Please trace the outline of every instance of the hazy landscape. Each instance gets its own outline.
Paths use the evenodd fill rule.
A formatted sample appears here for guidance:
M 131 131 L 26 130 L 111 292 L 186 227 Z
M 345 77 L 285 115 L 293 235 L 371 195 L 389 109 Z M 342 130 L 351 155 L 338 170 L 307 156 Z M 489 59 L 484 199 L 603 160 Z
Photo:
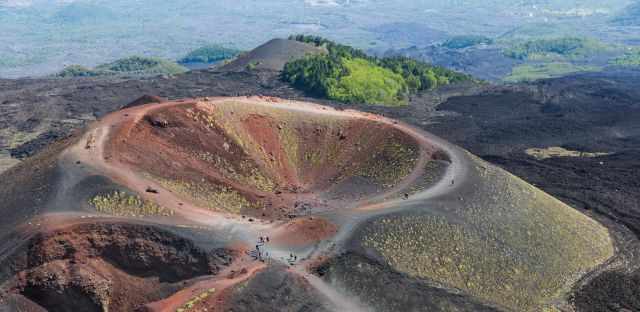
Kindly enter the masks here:
M 397 1 L 351 0 L 202 1 L 0 0 L 0 267 L 0 311 L 46 312 L 191 311 L 382 311 L 621 312 L 640 311 L 640 32 L 640 5 L 637 1 L 475 0 Z
M 4 44 L 0 48 L 0 77 L 40 76 L 54 73 L 66 65 L 94 66 L 134 55 L 158 57 L 176 60 L 200 46 L 213 43 L 236 49 L 248 50 L 274 37 L 286 37 L 291 34 L 302 33 L 321 35 L 362 49 L 382 53 L 390 49 L 404 49 L 414 47 L 427 59 L 433 59 L 436 63 L 449 64 L 460 58 L 455 54 L 460 51 L 441 51 L 438 45 L 455 36 L 484 36 L 494 42 L 481 50 L 496 48 L 496 54 L 525 40 L 571 36 L 603 41 L 607 45 L 622 45 L 621 50 L 638 43 L 634 31 L 634 13 L 631 1 L 527 1 L 514 3 L 510 1 L 365 1 L 272 1 L 268 2 L 246 1 L 174 1 L 159 4 L 151 1 L 49 1 L 20 1 L 1 1 L 0 6 L 0 27 L 3 31 L 0 38 Z M 478 53 L 472 46 L 470 51 L 463 51 L 463 55 Z M 598 60 L 596 66 L 607 65 L 606 61 Z M 432 44 L 437 48 L 430 52 Z

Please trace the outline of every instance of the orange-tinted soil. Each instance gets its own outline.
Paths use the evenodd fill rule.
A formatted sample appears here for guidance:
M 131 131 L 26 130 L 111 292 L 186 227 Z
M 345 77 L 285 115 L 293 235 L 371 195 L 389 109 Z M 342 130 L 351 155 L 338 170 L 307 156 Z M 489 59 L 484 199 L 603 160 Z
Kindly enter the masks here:
M 335 196 L 346 192 L 335 192 L 342 184 L 349 189 L 358 186 L 351 183 L 354 177 L 373 188 L 360 190 L 362 198 L 390 189 L 399 184 L 415 170 L 419 158 L 435 151 L 418 144 L 414 138 L 389 124 L 351 113 L 310 114 L 306 111 L 238 99 L 208 101 L 191 101 L 161 105 L 133 118 L 126 118 L 112 130 L 105 149 L 105 158 L 129 167 L 132 172 L 156 181 L 185 200 L 212 210 L 252 216 L 264 219 L 277 219 L 293 214 L 306 214 L 316 211 L 336 208 L 353 199 L 347 196 Z M 211 198 L 217 198 L 212 206 Z
M 273 235 L 273 239 L 276 245 L 293 246 L 305 246 L 332 237 L 337 231 L 337 226 L 323 218 L 319 217 L 301 217 L 303 218 L 298 218 L 286 224 L 282 227 Z
M 10 283 L 14 291 L 35 302 L 51 311 L 130 311 L 147 302 L 160 299 L 189 284 L 192 279 L 200 276 L 217 275 L 225 267 L 230 265 L 236 252 L 225 249 L 219 249 L 213 252 L 207 252 L 195 246 L 189 241 L 174 235 L 157 227 L 127 223 L 78 223 L 47 232 L 42 232 L 32 237 L 14 256 L 11 264 L 18 272 Z
M 56 212 L 31 213 L 10 237 L 12 242 L 0 244 L 7 266 L 0 273 L 4 283 L 0 290 L 0 306 L 7 295 L 18 306 L 34 306 L 27 311 L 38 311 L 36 304 L 51 311 L 169 311 L 207 308 L 210 312 L 224 309 L 240 295 L 238 284 L 251 281 L 259 271 L 268 270 L 258 284 L 290 280 L 312 287 L 298 271 L 286 271 L 287 266 L 313 262 L 328 255 L 321 253 L 286 259 L 290 249 L 304 250 L 335 238 L 341 225 L 317 215 L 366 206 L 370 208 L 402 195 L 425 174 L 426 163 L 438 159 L 441 152 L 419 133 L 385 118 L 353 111 L 340 111 L 312 104 L 260 97 L 242 97 L 176 101 L 170 102 L 155 98 L 145 98 L 98 121 L 61 153 L 51 156 L 51 182 L 63 185 L 82 184 L 83 177 L 99 175 L 110 181 L 145 200 L 172 210 L 175 214 L 145 220 L 99 215 L 84 198 L 99 195 L 90 193 L 75 197 L 64 193 L 77 188 L 53 190 L 47 193 L 57 204 Z M 206 242 L 219 236 L 223 246 L 213 248 Z M 269 261 L 280 262 L 281 269 L 273 271 Z M 256 242 L 258 237 L 270 237 L 269 243 Z M 199 236 L 188 230 L 196 228 L 207 235 Z M 303 298 L 312 292 L 301 292 Z

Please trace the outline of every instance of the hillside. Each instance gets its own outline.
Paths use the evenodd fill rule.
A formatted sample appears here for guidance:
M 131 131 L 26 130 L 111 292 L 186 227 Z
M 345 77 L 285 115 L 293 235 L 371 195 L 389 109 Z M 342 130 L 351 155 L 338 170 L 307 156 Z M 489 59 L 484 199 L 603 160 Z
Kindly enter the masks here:
M 279 71 L 283 69 L 286 63 L 306 56 L 311 55 L 326 53 L 324 49 L 292 40 L 280 39 L 274 39 L 248 52 L 240 54 L 232 61 L 220 67 L 219 71 L 228 71 L 233 72 L 249 70 L 272 70 Z
M 621 26 L 640 26 L 640 3 L 633 3 L 624 9 L 620 11 L 618 15 L 612 19 L 611 23 Z
M 555 35 L 589 36 L 594 35 L 617 42 L 631 40 L 638 36 L 632 31 L 610 29 L 608 23 L 617 13 L 623 13 L 630 0 L 597 1 L 593 0 L 513 1 L 469 1 L 462 7 L 456 2 L 440 0 L 426 4 L 414 1 L 394 2 L 355 0 L 347 1 L 325 0 L 310 0 L 293 2 L 286 0 L 259 2 L 252 0 L 240 0 L 221 3 L 202 0 L 196 0 L 188 5 L 172 2 L 114 0 L 110 1 L 32 0 L 1 0 L 0 5 L 0 27 L 3 31 L 3 42 L 15 42 L 21 44 L 0 46 L 0 78 L 50 75 L 61 70 L 65 64 L 96 65 L 132 55 L 152 55 L 168 59 L 177 59 L 206 43 L 232 44 L 242 50 L 248 50 L 272 38 L 295 33 L 303 33 L 324 36 L 368 50 L 384 51 L 439 43 L 454 35 L 474 34 L 493 38 L 515 29 L 529 28 L 529 37 Z M 363 14 L 363 12 L 380 12 L 380 14 Z M 535 32 L 530 29 L 542 29 Z
M 238 55 L 241 51 L 231 48 L 227 48 L 220 45 L 214 44 L 203 46 L 192 51 L 178 61 L 182 65 L 197 63 L 204 64 L 213 64 L 221 61 L 230 59 Z
M 348 103 L 356 102 L 377 105 L 396 106 L 406 104 L 405 100 L 410 95 L 421 91 L 430 90 L 452 83 L 467 81 L 473 81 L 473 77 L 404 57 L 395 57 L 378 59 L 352 47 L 336 43 L 320 37 L 298 35 L 290 38 L 327 49 L 328 53 L 320 55 L 309 56 L 286 64 L 282 74 L 284 80 L 290 83 L 295 87 L 314 95 Z
M 54 76 L 63 78 L 72 77 L 90 77 L 101 76 L 124 75 L 152 75 L 167 74 L 172 75 L 186 72 L 188 69 L 177 64 L 178 63 L 158 58 L 133 56 L 126 58 L 117 60 L 113 62 L 99 65 L 94 68 L 89 68 L 78 65 L 70 65 Z
M 444 42 L 443 41 L 442 46 L 451 49 L 462 49 L 482 44 L 489 44 L 494 43 L 492 39 L 484 36 L 474 35 L 459 35 L 461 36 L 456 36 L 449 38 Z
M 548 58 L 552 59 L 558 57 L 571 59 L 590 56 L 596 54 L 601 54 L 613 49 L 605 44 L 593 39 L 569 37 L 562 37 L 564 38 L 544 39 L 532 40 L 521 43 L 505 50 L 505 55 L 519 60 L 536 59 L 540 60 Z
M 524 27 L 506 33 L 493 39 L 474 35 L 455 36 L 442 43 L 421 47 L 417 46 L 401 49 L 393 49 L 385 52 L 384 56 L 403 56 L 410 57 L 472 75 L 489 81 L 510 83 L 522 81 L 532 81 L 563 76 L 580 72 L 604 71 L 611 65 L 622 67 L 633 66 L 633 60 L 636 47 L 631 45 L 613 43 L 609 40 L 586 36 L 577 36 L 577 29 L 559 29 L 547 24 L 539 25 Z M 534 30 L 541 32 L 530 33 Z
M 399 304 L 405 311 L 430 307 L 434 311 L 496 311 L 537 310 L 548 307 L 571 292 L 571 285 L 614 255 L 614 245 L 606 227 L 512 175 L 425 131 L 383 116 L 272 97 L 256 96 L 183 99 L 130 107 L 105 115 L 82 131 L 0 175 L 1 249 L 0 308 L 15 309 L 21 306 L 37 306 L 56 312 L 59 306 L 79 311 L 184 310 L 217 307 L 263 311 L 275 303 L 261 297 L 278 298 L 280 310 L 304 307 L 313 311 L 347 311 L 388 310 Z M 395 285 L 386 291 L 380 279 L 389 277 Z M 405 300 L 398 301 L 394 293 L 405 291 Z
M 6 265 L 3 276 L 16 282 L 14 290 L 49 307 L 69 301 L 59 290 L 75 288 L 65 280 L 91 280 L 79 292 L 104 304 L 117 301 L 124 309 L 145 301 L 177 311 L 183 303 L 199 309 L 218 299 L 219 284 L 191 284 L 211 274 L 242 286 L 231 289 L 223 301 L 229 308 L 240 305 L 247 311 L 294 307 L 318 311 L 329 310 L 316 290 L 334 282 L 342 284 L 337 299 L 360 297 L 365 304 L 382 309 L 408 310 L 415 305 L 437 311 L 520 311 L 522 307 L 550 301 L 583 312 L 602 312 L 613 306 L 638 307 L 635 297 L 639 272 L 629 264 L 638 263 L 640 187 L 634 174 L 638 169 L 638 86 L 640 74 L 632 70 L 576 75 L 530 83 L 504 86 L 453 84 L 413 96 L 404 106 L 390 107 L 314 99 L 280 80 L 276 71 L 221 72 L 206 70 L 172 76 L 0 80 L 1 158 L 10 153 L 23 157 L 42 151 L 6 173 L 1 181 L 16 181 L 0 191 L 11 196 L 1 204 L 5 222 L 33 222 L 29 229 L 42 234 L 11 255 L 18 267 Z M 268 186 L 265 172 L 290 172 L 276 177 L 303 177 L 298 181 L 330 181 L 340 186 L 310 184 L 330 203 L 351 193 L 352 185 L 369 201 L 377 189 L 366 187 L 391 185 L 413 164 L 412 140 L 388 127 L 377 128 L 368 122 L 387 118 L 365 114 L 366 136 L 355 130 L 363 128 L 340 118 L 352 115 L 354 109 L 394 118 L 399 126 L 434 133 L 525 179 L 536 188 L 466 153 L 445 166 L 447 158 L 439 153 L 427 164 L 421 182 L 389 199 L 399 211 L 386 211 L 373 204 L 371 219 L 353 219 L 354 211 L 340 210 L 337 216 L 319 219 L 314 208 L 324 209 L 304 188 L 284 187 L 271 194 L 256 193 Z M 293 209 L 303 212 L 283 217 L 284 227 L 270 238 L 275 241 L 286 238 L 286 244 L 302 244 L 329 236 L 345 242 L 343 251 L 310 269 L 310 275 L 298 275 L 299 264 L 292 271 L 275 266 L 265 270 L 251 265 L 254 261 L 223 271 L 236 260 L 237 244 L 225 244 L 229 230 L 223 222 L 224 234 L 179 219 L 192 202 L 209 202 L 196 194 L 218 194 L 212 198 L 226 211 L 246 211 L 239 234 L 248 229 L 260 229 L 237 238 L 253 245 L 266 232 L 259 220 Z M 74 153 L 92 154 L 101 147 L 118 149 L 110 161 L 131 163 L 135 169 L 118 172 L 140 178 L 140 171 L 156 172 L 135 189 L 120 188 L 118 183 L 98 177 L 90 161 L 58 162 L 55 156 L 75 143 Z M 574 269 L 581 270 L 608 252 L 602 225 L 616 245 L 615 257 L 569 290 L 558 285 Z M 345 179 L 328 179 L 331 159 L 342 160 L 361 147 L 365 155 L 358 159 L 373 164 L 387 161 L 393 165 L 365 170 L 343 170 Z M 331 106 L 307 111 L 308 103 L 297 102 L 292 111 L 275 109 L 289 101 L 268 97 L 236 98 L 242 105 L 222 101 L 216 96 L 232 96 L 260 94 L 322 103 Z M 445 168 L 466 168 L 465 177 L 445 178 L 447 195 L 422 201 Z M 65 137 L 97 118 L 121 120 L 127 123 L 90 127 L 96 135 L 65 141 L 47 148 L 47 144 Z M 529 228 L 539 247 L 534 250 L 518 247 L 522 226 Z M 358 139 L 378 140 L 394 133 L 401 146 L 358 143 Z M 573 152 L 537 159 L 526 152 L 532 148 Z M 0 292 L 0 304 L 28 305 L 26 299 Z M 6 251 L 27 240 L 19 235 L 7 235 L 1 247 Z M 116 131 L 127 138 L 100 145 L 104 131 Z M 148 198 L 165 198 L 171 193 L 181 197 L 174 205 L 159 205 Z M 228 164 L 242 149 L 252 156 L 239 165 Z M 70 274 L 48 283 L 47 275 L 61 268 Z M 531 263 L 545 263 L 545 275 L 532 274 Z M 289 294 L 287 302 L 259 300 L 265 295 L 278 297 Z M 252 170 L 251 162 L 264 157 L 265 170 Z M 147 102 L 158 110 L 140 115 L 137 110 Z M 292 251 L 304 259 L 304 246 L 281 254 L 286 261 Z M 20 267 L 27 254 L 44 260 Z M 457 268 L 445 259 L 461 260 L 461 274 L 449 274 Z M 500 255 L 495 262 L 481 260 L 485 251 Z M 531 296 L 525 296 L 511 285 L 530 286 Z M 564 230 L 576 226 L 582 235 L 566 237 Z M 231 188 L 212 188 L 222 182 L 238 180 Z M 67 247 L 54 255 L 42 253 L 62 244 Z M 473 211 L 490 211 L 493 218 L 487 221 Z M 408 244 L 407 236 L 434 238 Z M 516 233 L 498 241 L 490 233 Z M 330 146 L 352 146 L 335 155 Z M 453 259 L 450 242 L 462 246 Z M 250 208 L 263 197 L 263 211 Z M 545 196 L 536 186 L 573 207 Z M 80 260 L 92 254 L 87 271 Z M 496 272 L 492 264 L 516 269 Z M 388 152 L 377 154 L 368 148 L 374 145 Z M 167 226 L 166 221 L 181 220 L 178 227 Z M 135 122 L 135 131 L 126 131 L 128 121 Z M 559 289 L 560 299 L 544 290 Z M 531 212 L 542 210 L 552 221 Z M 278 195 L 293 206 L 279 205 Z M 424 231 L 445 233 L 439 236 L 424 235 Z M 130 247 L 141 252 L 125 257 Z M 480 281 L 463 279 L 470 276 L 484 276 Z M 147 292 L 146 288 L 161 289 L 163 294 Z M 45 220 L 27 217 L 47 213 Z M 170 246 L 182 246 L 176 257 Z M 103 286 L 120 290 L 105 294 Z M 427 135 L 428 147 L 438 143 Z M 85 178 L 77 189 L 72 181 Z M 163 99 L 200 98 L 169 102 Z M 283 247 L 268 244 L 269 252 Z M 175 271 L 152 269 L 158 265 Z M 137 268 L 127 271 L 124 262 Z M 68 213 L 79 217 L 71 223 Z M 338 310 L 354 311 L 353 305 Z M 237 201 L 239 192 L 247 201 Z M 194 285 L 183 293 L 176 290 Z M 596 232 L 598 239 L 587 239 Z M 73 300 L 80 305 L 91 302 Z
M 611 64 L 614 65 L 625 67 L 636 67 L 640 66 L 640 50 L 635 49 L 637 50 L 633 51 L 627 53 L 622 56 L 616 58 L 611 61 Z
M 122 59 L 95 67 L 95 70 L 101 72 L 123 74 L 138 74 L 142 75 L 151 74 L 176 74 L 185 72 L 186 69 L 171 61 L 165 60 L 159 58 L 147 57 L 134 56 Z

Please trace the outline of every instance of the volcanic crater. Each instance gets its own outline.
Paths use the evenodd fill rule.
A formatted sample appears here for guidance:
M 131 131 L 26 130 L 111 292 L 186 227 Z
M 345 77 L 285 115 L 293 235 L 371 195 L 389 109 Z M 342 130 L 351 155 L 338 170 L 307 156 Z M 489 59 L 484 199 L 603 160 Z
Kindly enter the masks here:
M 606 228 L 523 181 L 430 134 L 382 116 L 269 97 L 249 97 L 189 99 L 127 106 L 98 120 L 82 132 L 2 174 L 0 240 L 0 309 L 35 311 L 239 311 L 299 310 L 312 311 L 419 311 L 427 306 L 434 311 L 533 311 L 556 306 L 579 278 L 614 256 L 614 246 Z
M 293 215 L 306 215 L 328 210 L 357 206 L 359 202 L 381 194 L 388 196 L 402 191 L 423 172 L 427 161 L 446 161 L 446 156 L 435 147 L 421 142 L 392 123 L 373 116 L 354 112 L 341 112 L 308 104 L 285 105 L 275 102 L 240 99 L 210 99 L 178 103 L 161 104 L 122 122 L 114 128 L 105 145 L 105 159 L 125 165 L 133 172 L 176 194 L 181 198 L 211 210 L 260 218 L 277 219 Z

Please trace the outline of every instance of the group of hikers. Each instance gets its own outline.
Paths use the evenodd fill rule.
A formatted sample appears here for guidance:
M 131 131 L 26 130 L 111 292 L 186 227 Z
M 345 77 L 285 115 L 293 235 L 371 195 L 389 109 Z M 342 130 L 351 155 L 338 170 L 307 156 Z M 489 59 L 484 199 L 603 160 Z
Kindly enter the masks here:
M 264 237 L 260 236 L 258 241 L 255 246 L 255 250 L 254 250 L 248 253 L 253 257 L 254 260 L 262 261 L 260 262 L 265 262 L 265 258 L 269 259 L 269 253 L 264 251 L 260 248 L 270 241 L 268 237 Z
M 255 249 L 247 253 L 254 259 L 252 260 L 264 262 L 270 259 L 269 252 L 263 249 L 264 245 L 270 242 L 268 235 L 264 237 L 260 236 L 255 246 Z M 298 259 L 297 255 L 290 253 L 286 261 L 290 265 L 294 265 Z

